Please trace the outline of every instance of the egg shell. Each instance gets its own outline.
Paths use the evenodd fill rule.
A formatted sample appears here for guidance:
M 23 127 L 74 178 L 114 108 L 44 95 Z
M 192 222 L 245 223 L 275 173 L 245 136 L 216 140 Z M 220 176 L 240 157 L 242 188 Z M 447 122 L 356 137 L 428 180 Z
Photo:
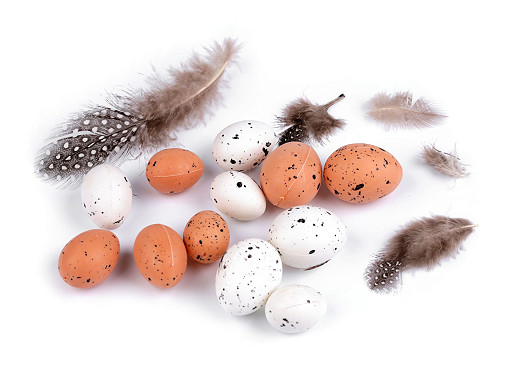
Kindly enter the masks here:
M 145 279 L 155 286 L 163 288 L 168 288 L 176 285 L 181 279 L 185 272 L 187 264 L 187 254 L 184 243 L 176 231 L 169 227 L 161 224 L 154 224 L 144 228 L 137 236 L 134 244 L 133 251 L 135 263 L 139 271 Z
M 375 201 L 393 192 L 401 182 L 402 176 L 402 167 L 395 157 L 383 149 L 373 145 L 360 143 L 343 146 L 332 153 L 327 160 L 324 167 L 324 178 L 328 189 L 339 199 L 351 203 L 359 204 Z
M 215 285 L 217 298 L 222 308 L 232 315 L 246 315 L 254 312 L 263 307 L 270 294 L 279 286 L 282 276 L 282 264 L 278 252 L 271 244 L 264 240 L 252 238 L 240 241 L 230 247 L 221 259 L 217 271 Z
M 267 199 L 273 204 L 284 209 L 309 203 L 317 194 L 321 184 L 322 174 L 322 166 L 319 158 L 314 149 L 305 143 L 293 142 L 289 142 L 277 148 L 271 152 L 263 164 L 260 175 L 260 185 Z
M 241 172 L 233 171 L 228 171 L 220 174 L 212 181 L 210 191 L 210 196 L 213 203 L 218 210 L 229 217 L 244 221 L 253 220 L 263 215 L 266 209 L 266 200 L 264 195 L 257 183 L 247 175 Z
M 198 213 L 191 218 L 187 223 L 184 230 L 183 237 L 184 243 L 187 251 L 188 257 L 200 263 L 207 264 L 212 263 L 221 258 L 229 246 L 230 236 L 228 226 L 224 219 L 216 212 L 206 210 Z
M 106 229 L 114 229 L 119 227 L 125 220 L 131 208 L 132 202 L 132 187 L 126 174 L 117 167 L 109 164 L 101 164 L 91 169 L 85 176 L 82 182 L 81 189 L 81 199 L 86 212 L 93 222 L 100 227 Z
M 248 171 L 259 165 L 266 157 L 273 148 L 276 141 L 275 130 L 271 127 L 263 122 L 252 120 L 244 120 L 232 124 L 220 131 L 214 140 L 212 151 L 213 156 L 217 164 L 224 170 Z
M 301 285 L 289 285 L 277 289 L 269 298 L 265 306 L 265 315 L 270 325 L 277 330 L 286 333 L 298 333 L 306 331 L 316 324 L 324 315 L 327 308 L 327 304 L 325 299 L 322 294 L 309 286 Z
M 58 268 L 60 275 L 65 282 L 71 286 L 79 288 L 89 288 L 99 284 L 107 278 L 114 269 L 118 261 L 120 250 L 120 244 L 116 235 L 110 231 L 99 229 L 94 229 L 81 233 L 68 242 L 61 252 L 58 263 Z
M 173 194 L 181 192 L 189 188 L 199 181 L 204 171 L 204 166 L 202 161 L 194 152 L 179 148 L 170 148 L 158 152 L 152 156 L 147 165 L 146 170 L 146 177 L 151 186 L 157 190 L 163 193 Z
M 294 268 L 307 269 L 315 268 L 324 264 L 332 258 L 339 254 L 347 239 L 347 229 L 344 223 L 333 213 L 321 207 L 305 205 L 291 208 L 282 212 L 273 220 L 269 232 L 269 242 L 279 251 L 283 263 Z

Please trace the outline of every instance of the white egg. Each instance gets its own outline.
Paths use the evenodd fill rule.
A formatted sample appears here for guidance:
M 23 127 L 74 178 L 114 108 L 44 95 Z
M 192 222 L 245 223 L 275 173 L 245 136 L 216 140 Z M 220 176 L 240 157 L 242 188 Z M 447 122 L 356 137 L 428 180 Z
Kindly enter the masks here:
M 285 333 L 299 333 L 307 330 L 317 323 L 324 315 L 327 308 L 327 304 L 325 298 L 318 292 L 312 288 L 304 285 L 292 285 L 279 288 L 273 292 L 266 302 L 265 309 L 265 314 L 268 321 L 273 328 Z
M 244 221 L 253 220 L 259 217 L 265 212 L 266 206 L 266 200 L 262 191 L 256 182 L 246 174 L 235 171 L 228 171 L 220 174 L 212 181 L 210 191 L 210 196 L 213 203 L 217 209 L 226 215 L 236 219 Z
M 302 269 L 310 269 L 320 266 L 339 254 L 347 239 L 347 229 L 344 223 L 333 213 L 320 207 L 304 205 L 291 208 L 279 214 L 272 223 L 269 232 L 269 241 L 280 253 L 283 263 L 289 266 Z
M 85 176 L 82 182 L 81 189 L 81 196 L 83 205 L 87 213 L 93 222 L 100 227 L 106 229 L 114 229 L 120 226 L 126 218 L 130 210 L 132 202 L 132 188 L 127 176 L 118 167 L 108 164 L 101 164 L 91 169 Z
M 213 144 L 212 151 L 213 156 L 218 165 L 224 170 L 247 171 L 253 169 L 262 162 L 273 148 L 276 141 L 275 130 L 271 127 L 263 122 L 252 120 L 245 120 L 234 123 L 223 129 L 216 137 Z
M 282 276 L 282 264 L 277 250 L 266 241 L 259 239 L 247 239 L 236 243 L 228 249 L 220 261 L 217 271 L 215 285 L 217 298 L 222 308 L 232 315 L 247 315 L 263 307 L 270 294 L 279 286 Z

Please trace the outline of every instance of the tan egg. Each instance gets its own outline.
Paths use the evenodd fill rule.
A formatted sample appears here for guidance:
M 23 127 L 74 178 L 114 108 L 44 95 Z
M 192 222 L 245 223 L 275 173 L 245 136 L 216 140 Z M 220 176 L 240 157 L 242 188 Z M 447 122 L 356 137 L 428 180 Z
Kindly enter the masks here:
M 316 195 L 321 185 L 322 167 L 319 157 L 313 148 L 305 143 L 293 142 L 289 142 L 279 147 L 270 153 L 263 164 L 260 175 L 260 181 L 261 187 L 266 197 L 272 204 L 285 209 L 309 203 Z
M 133 250 L 135 263 L 139 271 L 147 281 L 156 286 L 163 288 L 171 287 L 177 284 L 181 279 L 185 272 L 187 264 L 187 255 L 184 243 L 176 231 L 169 227 L 161 224 L 154 224 L 144 228 L 137 236 L 134 245 Z
M 350 203 L 365 203 L 377 200 L 391 193 L 400 184 L 402 177 L 402 167 L 395 157 L 383 149 L 369 144 L 356 143 L 344 146 L 332 153 L 327 160 L 324 167 L 324 179 L 328 188 L 337 198 Z
M 107 278 L 114 269 L 118 261 L 120 250 L 120 244 L 116 235 L 109 231 L 100 229 L 95 229 L 81 233 L 68 242 L 60 254 L 58 268 L 61 278 L 68 284 L 74 287 L 81 288 L 89 288 L 99 284 Z
M 198 213 L 189 220 L 184 230 L 183 238 L 188 255 L 190 258 L 200 263 L 207 264 L 215 262 L 223 256 L 229 246 L 230 238 L 229 230 L 227 224 L 223 218 L 215 212 L 206 210 Z
M 160 151 L 154 155 L 149 161 L 146 168 L 146 177 L 151 186 L 160 192 L 173 194 L 181 192 L 189 188 L 193 185 L 201 178 L 204 168 L 203 162 L 197 155 L 190 151 L 178 148 L 172 148 Z

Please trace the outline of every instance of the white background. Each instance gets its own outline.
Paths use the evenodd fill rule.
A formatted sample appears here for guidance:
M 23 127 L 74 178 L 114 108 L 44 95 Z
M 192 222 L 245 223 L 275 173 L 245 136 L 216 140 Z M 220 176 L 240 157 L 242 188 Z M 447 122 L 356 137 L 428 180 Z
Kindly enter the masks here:
M 511 96 L 510 21 L 504 2 L 440 1 L 260 2 L 113 2 L 92 0 L 81 3 L 49 1 L 1 5 L 1 158 L 2 173 L 1 326 L 1 382 L 103 383 L 108 382 L 341 382 L 418 383 L 477 382 L 510 383 L 510 259 L 510 168 Z M 329 111 L 347 121 L 347 127 L 323 146 L 315 146 L 323 163 L 338 146 L 361 141 L 385 148 L 401 162 L 405 173 L 401 185 L 389 196 L 369 205 L 353 206 L 335 199 L 323 185 L 313 202 L 338 214 L 349 228 L 349 240 L 342 254 L 321 268 L 307 272 L 284 268 L 283 284 L 307 284 L 323 292 L 330 307 L 317 327 L 298 335 L 279 334 L 268 325 L 262 310 L 243 318 L 231 317 L 218 306 L 214 291 L 215 265 L 204 266 L 191 263 L 179 285 L 166 291 L 148 284 L 138 273 L 130 253 L 136 234 L 148 224 L 163 223 L 181 233 L 190 216 L 203 209 L 215 209 L 209 199 L 209 183 L 220 172 L 211 155 L 212 140 L 220 129 L 238 120 L 255 119 L 271 124 L 284 105 L 301 95 L 321 104 L 343 92 L 348 96 Z M 88 102 L 101 102 L 106 93 L 128 85 L 143 86 L 146 75 L 180 64 L 191 52 L 229 35 L 245 44 L 237 66 L 230 67 L 230 88 L 224 91 L 224 103 L 205 124 L 178 135 L 180 145 L 200 155 L 207 167 L 202 178 L 192 189 L 175 196 L 160 195 L 148 185 L 144 176 L 145 158 L 121 166 L 130 177 L 135 195 L 132 210 L 124 225 L 115 231 L 121 242 L 121 257 L 115 270 L 105 282 L 89 291 L 68 287 L 57 272 L 58 253 L 70 238 L 94 226 L 81 207 L 79 191 L 59 190 L 36 179 L 32 169 L 33 157 L 51 128 Z M 381 297 L 367 290 L 361 276 L 369 260 L 398 228 L 410 220 L 432 214 L 466 217 L 479 225 L 458 256 L 431 270 L 405 274 L 400 294 Z M 422 130 L 387 130 L 365 117 L 365 103 L 378 91 L 410 90 L 433 101 L 450 116 L 439 126 Z M 456 147 L 460 158 L 470 166 L 471 176 L 457 181 L 439 174 L 423 164 L 419 156 L 422 145 L 434 142 L 446 152 Z M 263 218 L 245 224 L 228 219 L 233 243 L 248 237 L 266 238 L 269 225 L 280 209 L 269 206 Z

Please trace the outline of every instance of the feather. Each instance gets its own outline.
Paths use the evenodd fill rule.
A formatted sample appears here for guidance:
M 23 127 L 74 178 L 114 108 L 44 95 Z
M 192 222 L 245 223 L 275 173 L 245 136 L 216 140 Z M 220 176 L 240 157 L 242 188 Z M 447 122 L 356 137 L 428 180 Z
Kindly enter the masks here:
M 432 103 L 422 97 L 417 100 L 413 103 L 413 96 L 411 92 L 407 91 L 400 91 L 393 94 L 381 93 L 376 94 L 370 101 L 368 114 L 375 120 L 382 123 L 388 127 L 394 127 L 405 128 L 412 127 L 421 128 L 435 125 L 441 121 L 446 116 L 436 109 Z
M 465 166 L 456 155 L 455 149 L 452 153 L 443 152 L 439 150 L 433 145 L 425 145 L 423 148 L 422 157 L 426 164 L 433 166 L 439 172 L 450 176 L 459 178 L 464 177 L 469 175 L 469 172 L 467 171 Z
M 342 94 L 333 100 L 323 105 L 314 104 L 306 98 L 299 98 L 286 106 L 282 111 L 282 115 L 277 117 L 278 128 L 282 130 L 279 136 L 278 146 L 293 141 L 310 142 L 315 141 L 321 143 L 337 129 L 342 128 L 345 124 L 345 120 L 333 118 L 328 112 L 328 109 L 346 96 Z
M 37 174 L 48 181 L 56 183 L 60 186 L 77 186 L 90 168 L 105 162 L 122 162 L 128 153 L 135 157 L 158 148 L 169 145 L 175 138 L 176 131 L 180 128 L 189 128 L 204 121 L 212 112 L 213 107 L 219 102 L 221 89 L 226 83 L 226 67 L 235 60 L 240 47 L 235 39 L 225 39 L 222 44 L 215 42 L 204 55 L 192 54 L 191 58 L 177 69 L 169 68 L 167 77 L 154 75 L 148 80 L 149 86 L 147 90 L 129 91 L 123 94 L 112 94 L 107 98 L 105 106 L 92 106 L 75 114 L 66 122 L 52 133 L 47 144 L 36 155 L 35 169 Z
M 401 275 L 404 270 L 425 267 L 430 268 L 440 263 L 441 260 L 450 256 L 457 252 L 463 242 L 473 231 L 475 224 L 465 218 L 452 218 L 444 216 L 435 216 L 412 221 L 393 236 L 382 251 L 374 258 L 365 271 L 365 279 L 369 289 L 381 293 L 386 293 L 397 290 L 401 285 Z

